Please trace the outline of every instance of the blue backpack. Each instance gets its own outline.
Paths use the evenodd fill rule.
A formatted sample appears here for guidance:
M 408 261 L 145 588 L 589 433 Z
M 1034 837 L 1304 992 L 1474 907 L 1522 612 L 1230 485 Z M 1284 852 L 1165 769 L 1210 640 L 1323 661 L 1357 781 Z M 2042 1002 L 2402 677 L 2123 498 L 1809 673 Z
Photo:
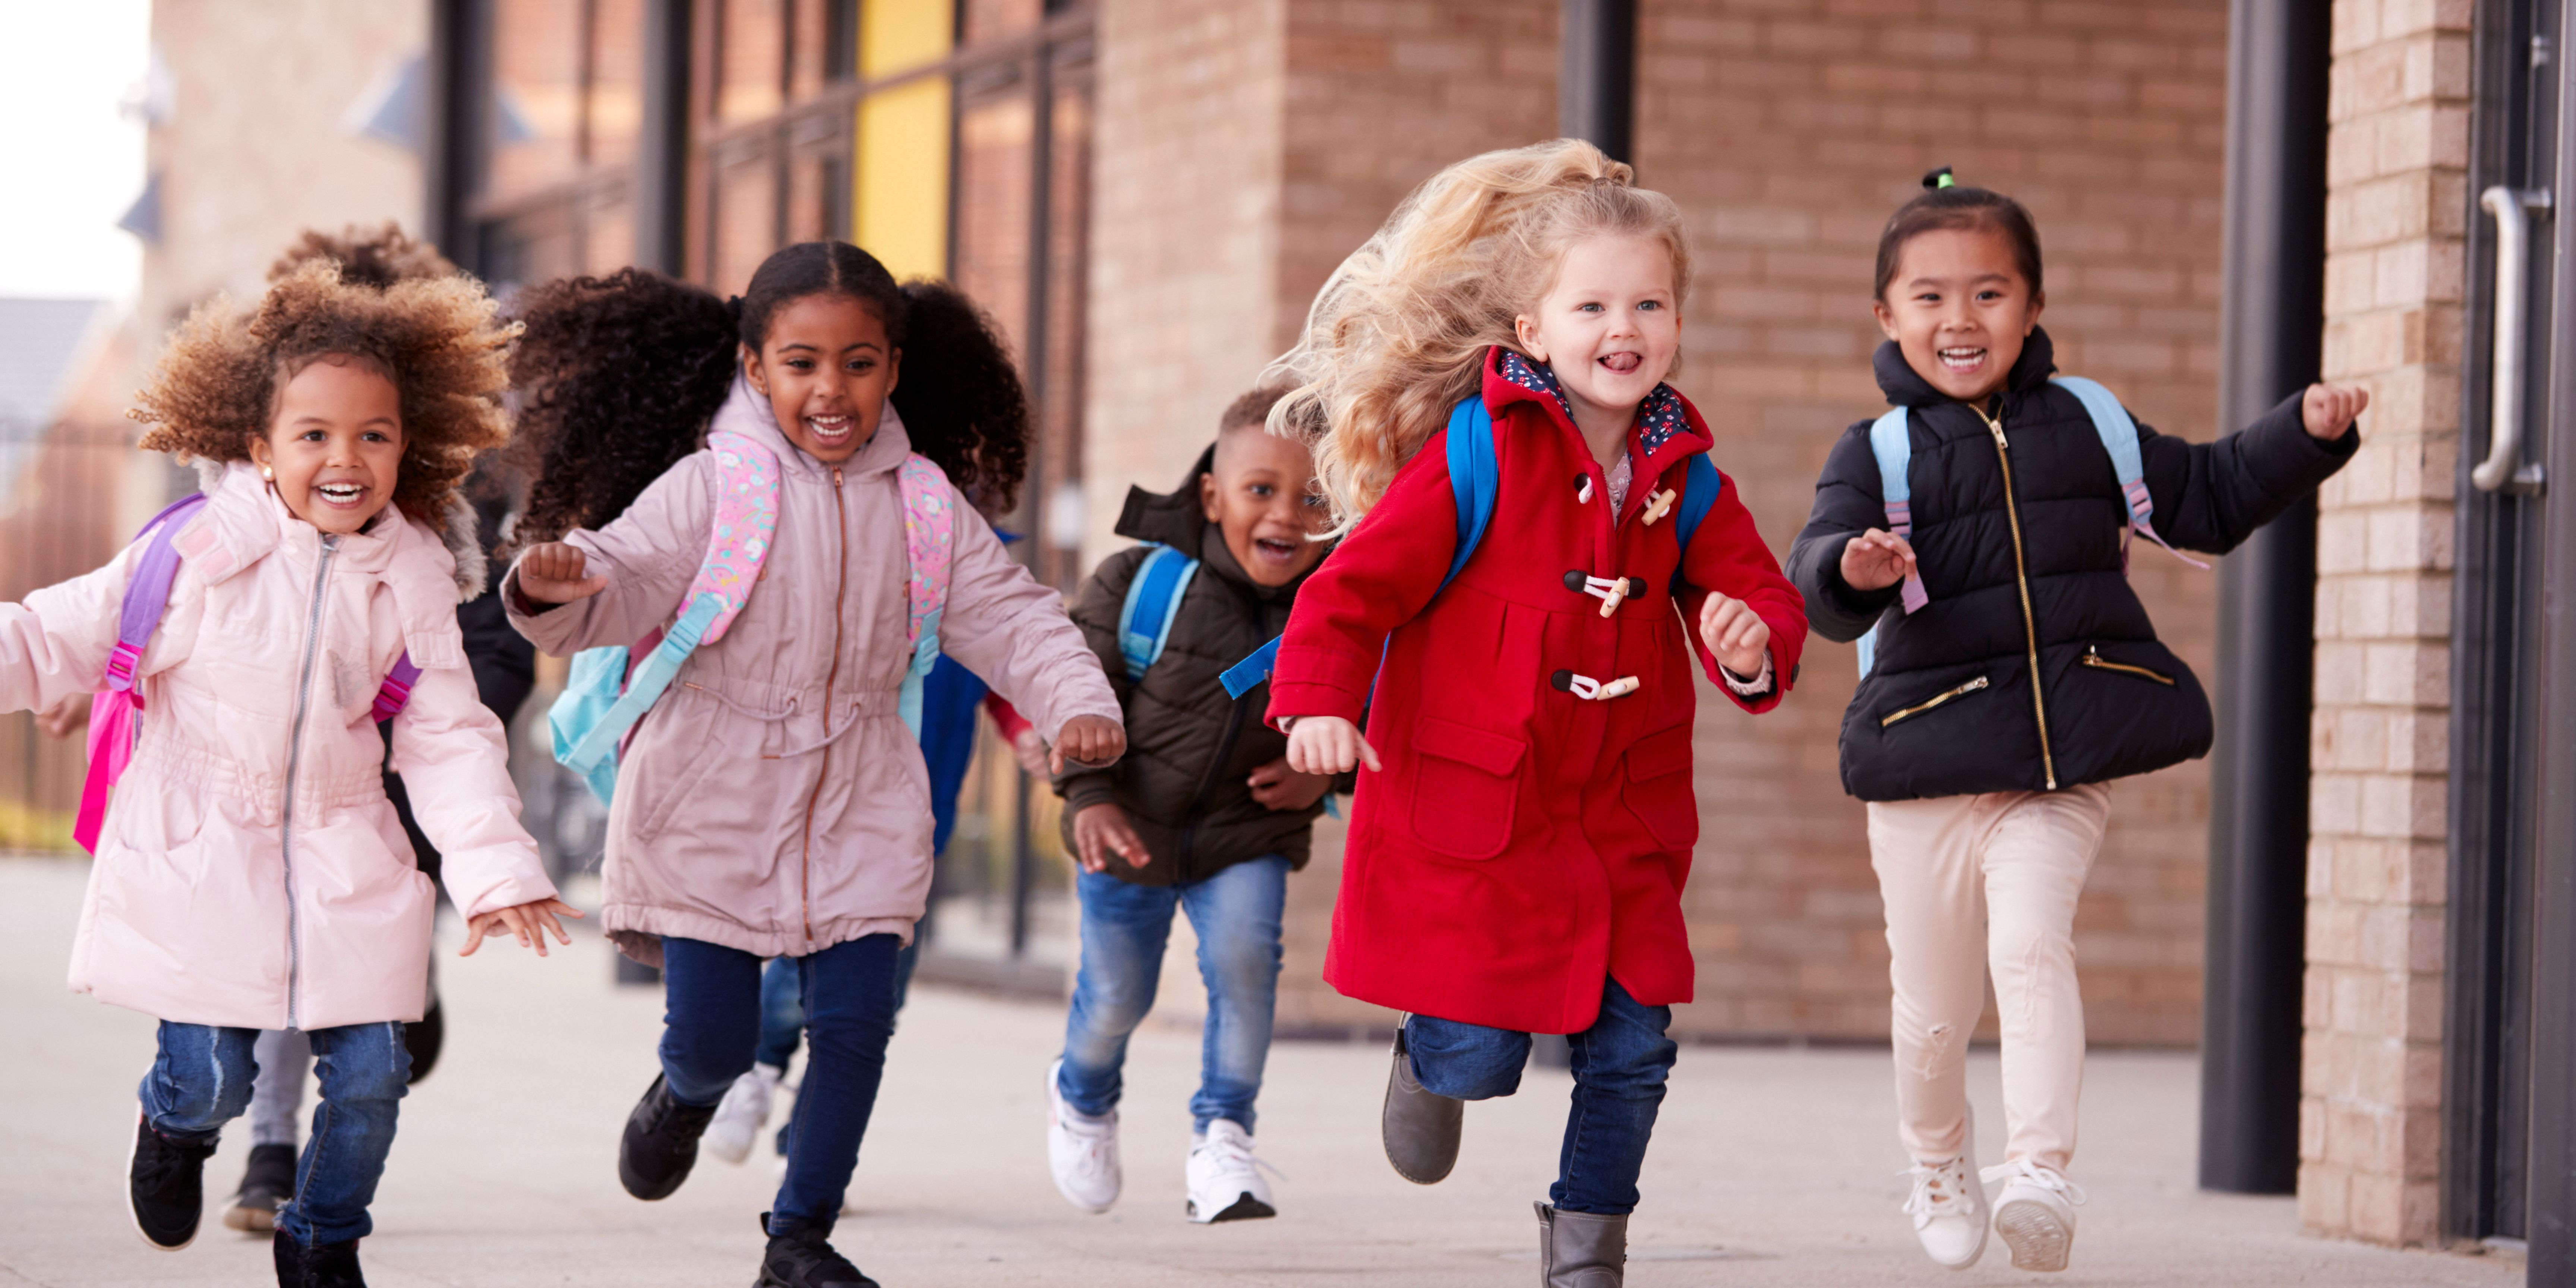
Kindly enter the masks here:
M 2123 572 L 2127 570 L 2130 534 L 2140 532 L 2185 562 L 2206 570 L 2210 565 L 2177 552 L 2152 528 L 2152 499 L 2143 477 L 2143 464 L 2136 425 L 2114 395 L 2100 384 L 2084 378 L 2059 376 L 2051 380 L 2081 400 L 2102 443 L 2110 455 L 2131 520 L 2122 533 Z M 1897 407 L 1884 414 L 1870 427 L 1870 442 L 1880 476 L 1884 508 L 1890 533 L 1911 540 L 1909 468 L 1911 451 L 1905 408 Z M 1906 577 L 1899 597 L 1904 613 L 1911 614 L 1929 602 L 1918 571 Z M 1857 640 L 1858 669 L 1864 678 L 1873 670 L 1877 630 L 1875 625 Z
M 1471 397 L 1455 407 L 1448 423 L 1446 456 L 1457 514 L 1457 545 L 1451 564 L 1434 598 L 1458 576 L 1481 542 L 1492 520 L 1500 487 L 1491 416 L 1481 397 Z M 1722 491 L 1723 479 L 1705 452 L 1688 457 L 1684 482 L 1674 514 L 1678 546 L 1685 550 Z M 1280 642 L 1275 638 L 1221 676 L 1230 695 L 1238 698 L 1271 676 Z M 1678 566 L 1669 588 L 1677 594 L 1683 581 Z M 1128 638 L 1122 621 L 1122 644 Z M 1130 607 L 1136 603 L 1131 589 Z

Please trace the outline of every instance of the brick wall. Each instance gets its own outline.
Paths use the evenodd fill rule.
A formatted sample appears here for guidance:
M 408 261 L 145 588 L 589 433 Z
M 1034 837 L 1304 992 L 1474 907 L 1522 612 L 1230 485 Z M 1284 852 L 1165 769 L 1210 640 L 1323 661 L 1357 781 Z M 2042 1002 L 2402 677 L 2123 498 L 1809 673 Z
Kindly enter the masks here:
M 2050 325 L 2066 369 L 2103 380 L 2162 432 L 2212 437 L 2225 57 L 2225 0 L 2146 5 L 1973 0 L 1661 0 L 1643 7 L 1637 157 L 1642 179 L 1682 202 L 1699 267 L 1678 385 L 1703 409 L 1765 535 L 1781 554 L 1804 518 L 1825 452 L 1846 424 L 1883 408 L 1869 376 L 1871 259 L 1878 227 L 1923 170 L 1944 163 L 2030 203 L 2049 253 Z M 1689 902 L 1702 996 L 1678 1021 L 1691 1035 L 1883 1040 L 1886 1024 L 1885 940 L 1858 807 L 1839 791 L 1834 738 L 1853 680 L 1848 647 L 1818 646 L 1798 697 L 1757 721 L 1704 693 L 1697 784 L 1706 821 Z M 1558 6 L 1549 0 L 1282 1 L 1283 134 L 1267 233 L 1220 226 L 1206 242 L 1275 236 L 1263 358 L 1291 340 L 1315 287 L 1411 187 L 1449 160 L 1554 134 Z M 2079 918 L 2078 943 L 2095 1041 L 2187 1044 L 2197 1037 L 2207 772 L 2196 764 L 2119 785 L 2113 833 Z M 1094 345 L 1132 345 L 1106 328 L 1129 315 L 1236 346 L 1263 293 L 1215 299 L 1148 276 L 1148 258 L 1210 253 L 1164 245 L 1168 229 L 1204 218 L 1217 204 L 1195 173 L 1177 210 L 1145 211 L 1109 158 L 1113 99 L 1143 124 L 1180 77 L 1119 48 L 1124 37 L 1171 49 L 1178 31 L 1142 29 L 1146 14 L 1188 15 L 1179 29 L 1216 21 L 1200 6 L 1113 0 L 1104 11 L 1099 241 L 1119 243 L 1122 269 L 1094 274 Z M 1215 409 L 1258 365 L 1149 376 L 1096 349 L 1091 479 L 1096 557 L 1127 482 L 1167 486 L 1180 446 L 1201 441 Z M 1292 887 L 1283 1029 L 1385 1024 L 1387 1016 L 1335 996 L 1317 980 L 1339 852 L 1329 843 Z M 2214 646 L 2210 578 L 2152 555 L 2139 559 L 2137 581 L 2166 638 L 2206 676 Z M 1153 116 L 1150 137 L 1189 150 L 1226 128 L 1198 116 Z M 1163 1006 L 1177 1019 L 1194 1014 L 1199 990 L 1177 948 Z M 1148 329 L 1133 347 L 1150 366 L 1180 351 Z M 1238 193 L 1224 209 L 1252 219 L 1265 199 Z M 1149 92 L 1119 86 L 1130 73 L 1159 77 Z M 1120 207 L 1147 223 L 1120 231 Z M 1238 156 L 1221 173 L 1253 173 Z
M 2319 570 L 2299 1200 L 2302 1222 L 2313 1230 L 2394 1243 L 2429 1243 L 2437 1237 L 2450 607 L 2455 472 L 2458 448 L 2470 70 L 2467 0 L 2337 0 L 2335 13 L 2329 173 L 2326 377 L 2370 388 L 2365 447 L 2321 495 Z

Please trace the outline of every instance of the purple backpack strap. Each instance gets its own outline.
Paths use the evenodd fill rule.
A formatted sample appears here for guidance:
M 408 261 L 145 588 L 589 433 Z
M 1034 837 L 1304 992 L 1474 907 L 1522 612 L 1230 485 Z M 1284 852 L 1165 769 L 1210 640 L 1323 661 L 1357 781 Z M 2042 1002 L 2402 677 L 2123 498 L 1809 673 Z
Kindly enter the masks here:
M 139 664 L 150 637 L 165 610 L 180 558 L 173 545 L 177 531 L 207 498 L 198 492 L 171 504 L 149 521 L 139 537 L 149 542 L 129 581 L 120 606 L 118 639 L 106 661 L 100 691 L 94 698 L 88 738 L 89 762 L 73 836 L 84 850 L 94 854 L 111 788 L 122 775 L 132 751 L 132 713 L 143 705 L 134 692 Z
M 421 668 L 414 664 L 406 650 L 397 659 L 391 671 L 381 685 L 372 707 L 375 722 L 381 724 L 401 713 L 407 705 L 412 687 L 421 675 Z

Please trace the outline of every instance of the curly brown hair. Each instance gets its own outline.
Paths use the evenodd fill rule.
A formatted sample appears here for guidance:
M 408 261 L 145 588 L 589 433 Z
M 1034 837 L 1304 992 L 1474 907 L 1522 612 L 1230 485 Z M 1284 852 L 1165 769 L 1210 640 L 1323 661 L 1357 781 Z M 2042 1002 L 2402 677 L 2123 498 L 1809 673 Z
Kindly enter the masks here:
M 197 308 L 175 334 L 130 417 L 146 426 L 141 447 L 211 461 L 248 460 L 251 437 L 269 432 L 279 387 L 313 362 L 332 357 L 351 358 L 388 375 L 399 391 L 404 447 L 393 501 L 405 515 L 435 526 L 478 453 L 506 443 L 510 428 L 500 400 L 508 385 L 507 353 L 517 328 L 501 322 L 481 284 L 463 275 L 399 280 L 381 290 L 349 283 L 336 259 L 317 259 L 286 271 L 252 309 L 241 309 L 222 297 Z
M 455 277 L 461 271 L 435 247 L 406 235 L 398 223 L 390 220 L 371 232 L 350 224 L 338 235 L 307 229 L 270 268 L 266 278 L 274 284 L 309 262 L 330 261 L 340 265 L 343 284 L 381 291 L 408 279 Z

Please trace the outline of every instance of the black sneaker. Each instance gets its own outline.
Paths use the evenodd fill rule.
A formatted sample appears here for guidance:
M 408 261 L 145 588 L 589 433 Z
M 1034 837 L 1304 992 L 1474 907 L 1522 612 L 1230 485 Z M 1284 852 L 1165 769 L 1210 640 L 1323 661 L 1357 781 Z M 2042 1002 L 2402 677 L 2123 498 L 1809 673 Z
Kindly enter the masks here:
M 148 1120 L 138 1112 L 137 1134 L 129 1162 L 130 1211 L 138 1233 L 153 1247 L 172 1252 L 188 1247 L 196 1235 L 203 1209 L 202 1171 L 204 1163 L 215 1151 L 215 1144 L 187 1144 L 169 1140 L 150 1127 Z
M 292 1198 L 297 1170 L 297 1153 L 294 1145 L 255 1145 L 251 1151 L 244 1178 L 233 1203 L 224 1215 L 224 1224 L 232 1229 L 256 1233 L 273 1231 L 277 1206 Z
M 272 1235 L 273 1257 L 279 1288 L 365 1288 L 357 1253 L 358 1240 L 304 1247 L 282 1228 Z
M 881 1288 L 878 1282 L 867 1276 L 830 1246 L 824 1229 L 805 1223 L 796 1223 L 786 1234 L 771 1234 L 765 1251 L 762 1270 L 754 1288 Z M 761 1214 L 763 1230 L 769 1229 L 769 1214 Z
M 434 996 L 422 1020 L 404 1025 L 404 1042 L 410 1058 L 410 1067 L 407 1083 L 414 1084 L 424 1079 L 436 1065 L 443 1045 L 444 1027 L 442 1006 Z
M 618 1167 L 621 1181 L 631 1196 L 648 1201 L 661 1200 L 676 1191 L 686 1179 L 697 1157 L 697 1144 L 717 1106 L 693 1107 L 674 1100 L 663 1077 L 658 1075 L 629 1116 L 621 1142 Z

